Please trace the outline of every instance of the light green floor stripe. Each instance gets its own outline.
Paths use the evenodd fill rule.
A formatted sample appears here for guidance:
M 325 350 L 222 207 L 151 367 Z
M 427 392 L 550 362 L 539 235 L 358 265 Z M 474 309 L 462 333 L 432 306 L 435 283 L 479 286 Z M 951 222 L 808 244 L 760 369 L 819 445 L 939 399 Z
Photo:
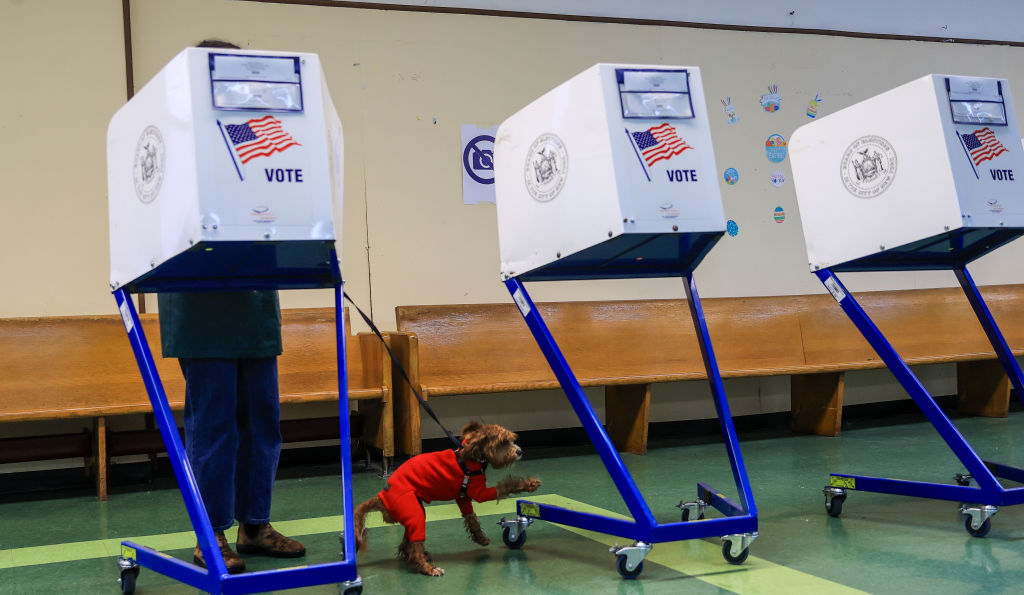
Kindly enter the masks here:
M 730 565 L 722 558 L 720 541 L 691 540 L 656 544 L 645 559 L 645 563 L 653 562 L 721 588 L 740 594 L 765 594 L 814 593 L 844 595 L 860 594 L 864 592 L 812 575 L 758 558 L 752 555 L 741 565 Z M 629 518 L 571 499 L 554 496 L 547 499 L 545 503 L 574 510 L 629 520 Z M 607 545 L 629 545 L 628 540 L 567 526 L 560 526 L 564 529 Z M 755 551 L 757 544 L 755 540 L 751 551 Z
M 644 562 L 655 563 L 724 589 L 743 594 L 807 593 L 851 594 L 863 592 L 752 556 L 741 566 L 728 565 L 722 557 L 720 543 L 698 540 L 657 544 Z M 69 543 L 0 550 L 0 569 L 119 556 L 121 539 L 105 539 Z M 324 517 L 275 522 L 275 527 L 285 534 L 296 536 L 313 535 L 340 531 L 343 517 L 336 515 Z M 195 537 L 192 531 L 126 538 L 132 541 L 160 551 L 178 550 L 194 547 Z M 578 501 L 556 495 L 539 495 L 529 499 L 537 502 L 617 518 L 625 517 Z M 509 499 L 494 503 L 477 504 L 478 516 L 515 515 L 517 501 Z M 454 503 L 426 507 L 428 522 L 461 518 L 461 513 Z M 560 526 L 564 529 L 607 545 L 627 544 L 628 540 L 567 526 Z M 367 526 L 372 528 L 384 525 L 379 513 L 371 513 L 367 518 Z M 229 542 L 235 541 L 236 527 L 225 532 Z
M 132 537 L 97 540 L 0 550 L 0 569 L 119 556 L 121 540 L 128 540 L 161 551 L 191 548 L 196 544 L 194 531 L 181 532 Z M 313 535 L 341 531 L 343 517 L 336 515 L 324 517 L 275 522 L 273 526 L 284 534 L 294 536 Z M 495 503 L 476 504 L 478 515 L 514 515 L 516 510 L 516 500 L 505 500 Z M 461 518 L 461 513 L 455 503 L 426 507 L 428 522 Z M 374 512 L 367 516 L 367 526 L 371 528 L 384 526 L 380 513 Z M 224 532 L 230 544 L 235 541 L 237 526 Z M 536 501 L 546 503 L 551 496 L 537 496 Z

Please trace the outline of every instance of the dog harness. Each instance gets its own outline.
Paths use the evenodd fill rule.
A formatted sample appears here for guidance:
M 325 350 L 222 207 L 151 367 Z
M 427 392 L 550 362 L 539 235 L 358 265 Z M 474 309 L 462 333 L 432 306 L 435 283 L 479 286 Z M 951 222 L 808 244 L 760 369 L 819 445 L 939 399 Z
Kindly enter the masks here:
M 464 475 L 460 490 L 459 499 L 466 499 L 466 493 L 471 477 L 484 474 L 488 465 L 487 460 L 481 460 L 479 469 L 471 471 L 462 459 L 460 455 L 460 449 L 453 449 L 456 455 L 456 459 Z

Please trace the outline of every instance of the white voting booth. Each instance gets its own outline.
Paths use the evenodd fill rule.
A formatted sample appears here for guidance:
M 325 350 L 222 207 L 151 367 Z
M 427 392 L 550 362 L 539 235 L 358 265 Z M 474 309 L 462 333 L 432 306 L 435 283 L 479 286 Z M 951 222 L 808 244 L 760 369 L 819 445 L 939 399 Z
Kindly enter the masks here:
M 286 272 L 294 278 L 314 276 L 330 249 L 335 249 L 335 229 L 341 229 L 343 141 L 341 127 L 315 54 L 188 48 L 175 57 L 113 117 L 108 130 L 108 172 L 112 288 L 158 290 L 182 281 L 211 280 L 232 284 L 268 282 L 278 272 Z M 224 278 L 230 270 L 235 279 Z
M 520 499 L 515 520 L 502 520 L 504 541 L 511 547 L 522 547 L 526 529 L 536 518 L 634 539 L 633 545 L 613 547 L 619 574 L 629 579 L 638 576 L 654 543 L 713 536 L 723 537 L 723 554 L 730 563 L 742 563 L 758 533 L 755 507 L 693 279 L 693 271 L 726 230 L 700 68 L 656 65 L 596 64 L 538 98 L 501 124 L 495 140 L 495 178 L 502 278 L 625 501 L 634 520 L 626 521 Z M 680 503 L 683 522 L 658 524 L 548 330 L 523 281 L 682 276 L 693 323 L 697 330 L 738 493 L 738 504 L 707 484 L 698 483 L 698 500 Z M 725 516 L 694 523 L 710 506 Z
M 133 593 L 141 565 L 208 592 L 249 593 L 327 583 L 340 583 L 343 593 L 361 592 L 362 584 L 355 567 L 347 398 L 339 398 L 344 524 L 342 562 L 228 575 L 132 301 L 130 292 L 237 290 L 335 287 L 339 395 L 347 395 L 341 282 L 336 229 L 341 229 L 343 133 L 316 54 L 201 48 L 188 48 L 177 55 L 112 118 L 107 137 L 111 267 L 110 281 L 166 447 L 208 570 L 129 541 L 123 541 L 120 560 L 122 592 Z
M 510 117 L 498 129 L 495 144 L 495 173 L 502 276 L 506 278 L 527 274 L 526 279 L 578 278 L 583 271 L 590 277 L 650 276 L 659 268 L 684 262 L 695 267 L 726 229 L 700 73 L 698 68 L 599 64 L 580 73 Z M 679 275 L 681 269 L 669 267 L 671 275 Z
M 801 219 L 811 267 L 841 270 L 846 267 L 890 268 L 914 263 L 916 268 L 946 268 L 951 258 L 976 257 L 1018 234 L 1007 230 L 1024 227 L 1024 154 L 1008 80 L 992 78 L 928 75 L 800 127 L 792 136 L 789 147 Z M 949 250 L 951 238 L 964 244 Z
M 834 273 L 844 271 L 949 269 L 954 272 L 1018 395 L 1024 395 L 1024 383 L 1020 368 L 965 266 L 971 261 L 1024 234 L 1024 152 L 1010 88 L 1007 79 L 933 74 L 923 77 L 800 127 L 791 137 L 790 154 L 810 267 L 886 364 L 968 471 L 955 476 L 955 486 L 833 473 L 824 491 L 828 514 L 839 517 L 849 489 L 958 501 L 969 534 L 982 538 L 989 530 L 998 506 L 1024 503 L 1024 488 L 1004 488 L 997 478 L 1024 482 L 1024 470 L 981 460 Z

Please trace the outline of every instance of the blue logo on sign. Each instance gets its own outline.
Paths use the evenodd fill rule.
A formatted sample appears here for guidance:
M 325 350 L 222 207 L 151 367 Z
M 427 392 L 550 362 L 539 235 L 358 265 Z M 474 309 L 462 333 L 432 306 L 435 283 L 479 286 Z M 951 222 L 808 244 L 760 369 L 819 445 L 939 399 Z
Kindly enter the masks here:
M 462 158 L 464 168 L 467 174 L 475 181 L 481 184 L 494 184 L 493 150 L 495 138 L 489 135 L 480 135 L 475 137 L 467 143 Z

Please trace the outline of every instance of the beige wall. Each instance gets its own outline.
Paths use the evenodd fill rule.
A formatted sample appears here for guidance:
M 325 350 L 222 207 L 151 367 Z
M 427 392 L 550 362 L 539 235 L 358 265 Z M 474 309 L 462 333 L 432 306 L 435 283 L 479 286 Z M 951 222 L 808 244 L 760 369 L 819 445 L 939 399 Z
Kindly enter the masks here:
M 725 237 L 696 272 L 702 296 L 773 295 L 823 291 L 808 272 L 793 185 L 773 188 L 768 177 L 777 168 L 791 179 L 789 163 L 768 163 L 762 146 L 769 133 L 789 135 L 805 121 L 806 102 L 819 92 L 824 115 L 929 72 L 1004 76 L 1024 95 L 1024 48 L 899 41 L 389 11 L 218 0 L 132 0 L 131 7 L 136 87 L 141 86 L 182 48 L 208 36 L 232 40 L 244 47 L 318 52 L 346 133 L 343 266 L 348 290 L 361 305 L 371 304 L 380 326 L 394 329 L 393 308 L 401 304 L 504 302 L 509 298 L 500 281 L 494 205 L 462 205 L 458 131 L 461 124 L 495 125 L 534 98 L 597 61 L 699 65 L 702 69 L 720 177 L 726 166 L 740 169 L 740 184 L 721 187 L 727 216 L 741 225 L 738 237 Z M 8 225 L 0 240 L 3 277 L 0 316 L 109 313 L 114 311 L 106 286 L 108 266 L 104 144 L 106 123 L 125 98 L 120 3 L 115 0 L 0 2 L 0 62 L 3 208 Z M 479 416 L 519 423 L 519 428 L 575 425 L 560 394 L 544 391 L 514 397 L 440 399 L 436 407 L 455 427 L 463 417 Z M 540 283 L 530 288 L 536 300 L 681 297 L 679 280 Z M 786 378 L 729 382 L 735 414 L 775 411 L 788 407 Z M 1024 243 L 1019 242 L 982 259 L 971 271 L 980 284 L 1024 282 Z M 853 290 L 954 285 L 950 273 L 852 274 L 846 281 Z M 706 415 L 703 386 L 687 383 L 680 404 L 654 410 L 656 419 Z M 287 292 L 284 306 L 330 305 L 331 292 Z M 762 113 L 757 100 L 770 83 L 780 86 L 784 108 L 777 114 Z M 728 126 L 719 99 L 730 95 L 742 121 Z M 940 395 L 949 392 L 949 369 L 934 378 Z M 656 403 L 679 393 L 679 385 L 657 388 Z M 789 218 L 781 225 L 772 220 L 774 206 L 783 206 Z
M 114 311 L 107 284 L 109 275 L 105 160 L 106 127 L 111 116 L 126 100 L 121 4 L 118 0 L 5 0 L 0 3 L 0 143 L 0 211 L 4 223 L 0 241 L 0 317 Z

